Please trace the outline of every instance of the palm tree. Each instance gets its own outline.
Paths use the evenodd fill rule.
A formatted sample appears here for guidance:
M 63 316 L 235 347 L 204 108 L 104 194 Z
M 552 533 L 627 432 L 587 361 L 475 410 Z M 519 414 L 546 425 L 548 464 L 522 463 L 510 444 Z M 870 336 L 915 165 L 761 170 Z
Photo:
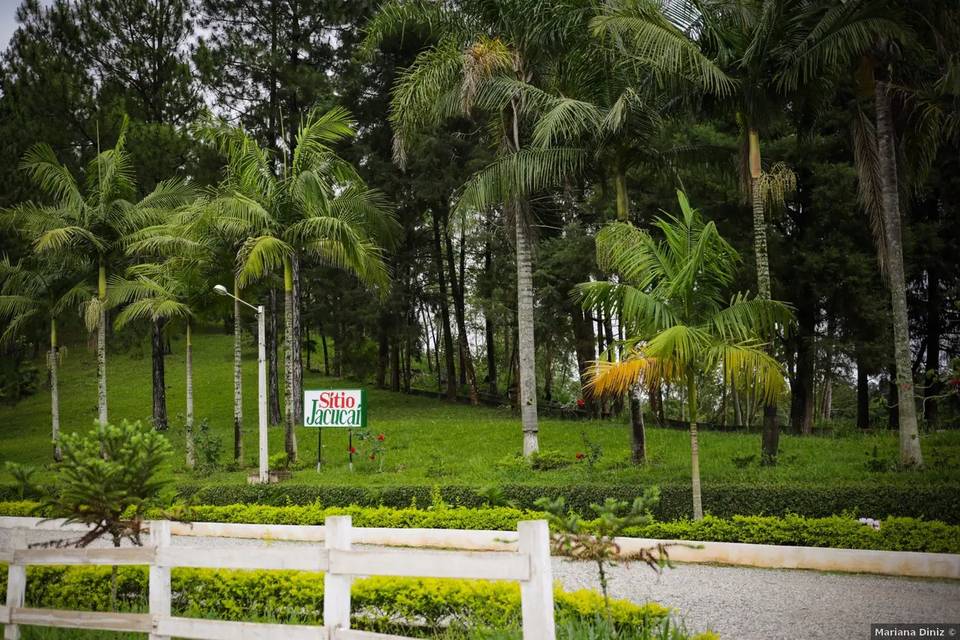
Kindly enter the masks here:
M 538 88 L 550 72 L 560 72 L 555 60 L 586 34 L 592 2 L 536 2 L 532 0 L 509 3 L 481 0 L 454 5 L 433 2 L 396 0 L 383 5 L 368 26 L 365 48 L 370 51 L 390 38 L 412 33 L 426 34 L 431 41 L 399 79 L 393 95 L 391 109 L 396 161 L 403 165 L 408 147 L 416 138 L 417 133 L 434 128 L 451 119 L 473 116 L 484 117 L 498 147 L 498 157 L 468 181 L 457 204 L 458 210 L 503 206 L 512 220 L 516 250 L 519 386 L 524 455 L 529 456 L 539 450 L 535 363 L 533 263 L 534 240 L 529 198 L 532 194 L 560 185 L 564 178 L 582 169 L 586 157 L 581 149 L 530 147 L 529 130 L 542 104 L 538 97 L 546 95 Z
M 891 296 L 899 433 L 900 464 L 905 467 L 920 467 L 923 461 L 918 425 L 911 353 L 901 226 L 901 199 L 928 171 L 941 144 L 957 136 L 957 117 L 940 102 L 956 85 L 950 81 L 955 55 L 953 44 L 960 35 L 960 21 L 955 10 L 942 3 L 924 0 L 910 3 L 900 3 L 884 0 L 861 0 L 874 11 L 885 15 L 896 24 L 862 45 L 846 59 L 856 59 L 859 100 L 852 119 L 860 201 L 869 216 L 880 265 Z M 898 114 L 906 125 L 897 135 Z M 898 157 L 913 161 L 898 166 Z M 873 116 L 869 114 L 868 105 L 873 107 Z
M 201 270 L 202 262 L 183 255 L 170 257 L 163 263 L 145 263 L 129 267 L 124 278 L 111 278 L 113 304 L 123 307 L 115 319 L 115 326 L 120 329 L 132 322 L 146 321 L 158 328 L 157 335 L 173 320 L 182 319 L 185 325 L 186 406 L 185 417 L 185 442 L 187 467 L 192 468 L 195 462 L 193 433 L 194 419 L 192 335 L 195 310 L 211 289 Z M 157 403 L 162 403 L 165 415 L 165 391 L 158 397 L 156 389 L 165 390 L 164 369 L 160 368 L 154 374 L 160 378 L 153 380 L 155 412 Z
M 705 223 L 681 191 L 677 193 L 682 216 L 665 215 L 652 224 L 664 236 L 659 240 L 628 223 L 615 222 L 601 229 L 596 238 L 598 265 L 617 276 L 616 282 L 588 282 L 577 287 L 586 308 L 605 307 L 618 312 L 626 328 L 625 358 L 619 362 L 597 361 L 591 384 L 598 394 L 623 394 L 639 383 L 676 382 L 685 386 L 690 428 L 693 511 L 696 520 L 703 517 L 699 468 L 698 423 L 698 386 L 704 382 L 722 376 L 726 385 L 736 380 L 753 380 L 765 399 L 774 400 L 784 389 L 784 373 L 779 363 L 767 353 L 763 338 L 791 321 L 791 311 L 782 303 L 738 293 L 727 299 L 726 289 L 733 283 L 740 256 L 719 234 L 713 222 Z
M 230 211 L 243 220 L 259 219 L 264 223 L 243 242 L 237 255 L 237 285 L 244 286 L 273 272 L 283 272 L 285 317 L 285 448 L 289 461 L 295 461 L 297 456 L 294 403 L 296 393 L 293 351 L 295 347 L 293 319 L 294 310 L 299 301 L 294 299 L 294 261 L 301 255 L 312 257 L 352 272 L 364 282 L 384 288 L 390 280 L 382 257 L 382 248 L 394 234 L 395 223 L 379 193 L 366 187 L 354 168 L 335 154 L 330 146 L 354 136 L 354 124 L 346 110 L 336 108 L 326 112 L 314 109 L 307 114 L 297 131 L 294 150 L 289 159 L 284 158 L 279 175 L 274 175 L 270 153 L 241 130 L 210 119 L 197 128 L 200 133 L 215 144 L 228 160 L 227 176 L 210 201 L 209 208 Z
M 50 349 L 47 354 L 47 360 L 51 393 L 51 413 L 53 456 L 55 461 L 61 462 L 60 433 L 59 386 L 58 370 L 61 354 L 58 338 L 58 319 L 65 311 L 78 309 L 92 297 L 92 290 L 83 278 L 83 267 L 68 259 L 38 261 L 29 265 L 22 262 L 13 263 L 6 255 L 0 261 L 0 317 L 8 323 L 0 337 L 0 345 L 7 344 L 35 323 L 48 323 Z
M 133 168 L 125 146 L 127 121 L 124 117 L 115 147 L 98 153 L 86 168 L 86 195 L 67 167 L 60 163 L 51 147 L 45 144 L 38 144 L 26 153 L 21 165 L 52 204 L 28 202 L 15 206 L 7 212 L 8 221 L 30 239 L 36 253 L 69 254 L 81 259 L 94 258 L 97 264 L 97 296 L 88 302 L 85 313 L 88 329 L 97 333 L 98 422 L 105 426 L 108 420 L 106 374 L 106 318 L 108 303 L 108 273 L 114 261 L 121 259 L 123 238 L 139 228 L 159 223 L 170 210 L 190 200 L 194 194 L 185 180 L 176 179 L 160 182 L 153 191 L 138 201 Z
M 719 107 L 737 118 L 742 130 L 741 182 L 751 204 L 758 294 L 765 299 L 771 298 L 771 281 L 767 252 L 767 232 L 764 206 L 783 206 L 782 194 L 790 189 L 795 179 L 791 170 L 778 162 L 771 171 L 764 171 L 760 151 L 760 138 L 784 113 L 787 105 L 800 101 L 805 92 L 798 79 L 808 83 L 823 82 L 843 66 L 837 63 L 897 25 L 894 20 L 871 7 L 871 0 L 853 0 L 841 3 L 826 3 L 801 0 L 664 0 L 657 2 L 633 3 L 608 2 L 593 24 L 596 31 L 611 36 L 628 56 L 657 69 L 663 74 L 719 98 Z M 761 457 L 766 464 L 775 463 L 779 447 L 779 428 L 777 406 L 765 405 Z

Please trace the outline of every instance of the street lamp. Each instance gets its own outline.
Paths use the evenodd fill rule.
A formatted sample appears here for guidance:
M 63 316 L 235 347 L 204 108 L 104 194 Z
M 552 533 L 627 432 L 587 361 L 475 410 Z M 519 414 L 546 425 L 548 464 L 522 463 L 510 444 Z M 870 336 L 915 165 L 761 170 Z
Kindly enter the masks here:
M 212 289 L 218 294 L 230 297 L 252 309 L 257 313 L 258 325 L 258 403 L 259 467 L 258 482 L 263 483 L 269 482 L 268 461 L 267 397 L 266 380 L 265 315 L 263 306 L 254 306 L 232 294 L 225 286 L 218 284 Z

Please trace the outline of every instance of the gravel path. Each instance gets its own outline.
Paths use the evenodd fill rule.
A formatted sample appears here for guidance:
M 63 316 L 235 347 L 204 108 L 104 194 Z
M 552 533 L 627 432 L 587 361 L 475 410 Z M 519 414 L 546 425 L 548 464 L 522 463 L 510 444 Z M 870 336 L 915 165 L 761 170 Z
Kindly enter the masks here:
M 642 563 L 612 568 L 609 581 L 611 596 L 640 603 L 654 601 L 676 609 L 691 631 L 715 630 L 725 640 L 822 640 L 869 640 L 871 623 L 941 622 L 960 623 L 960 581 L 934 580 L 855 574 L 836 574 L 797 570 L 777 570 L 694 564 L 680 564 L 658 576 Z M 554 558 L 554 576 L 569 590 L 586 588 L 600 590 L 594 564 Z M 253 546 L 302 543 L 262 542 L 254 540 L 202 538 L 174 536 L 172 544 L 188 546 Z M 28 543 L 61 537 L 48 532 L 29 532 Z M 0 529 L 0 547 L 4 546 L 10 534 L 9 530 Z

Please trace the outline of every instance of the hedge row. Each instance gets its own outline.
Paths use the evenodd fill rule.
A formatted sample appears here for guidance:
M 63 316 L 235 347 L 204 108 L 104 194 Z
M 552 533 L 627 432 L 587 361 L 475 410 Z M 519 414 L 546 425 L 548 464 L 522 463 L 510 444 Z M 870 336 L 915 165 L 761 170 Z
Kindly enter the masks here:
M 626 531 L 629 535 L 648 538 L 861 549 L 960 553 L 960 525 L 951 525 L 941 522 L 897 517 L 884 519 L 878 531 L 849 517 L 808 518 L 796 515 L 781 516 L 736 516 L 727 519 L 708 516 L 700 521 L 683 520 L 653 523 Z M 202 522 L 319 525 L 330 515 L 350 515 L 356 527 L 516 530 L 517 521 L 545 517 L 541 512 L 505 507 L 453 507 L 441 504 L 428 509 L 350 506 L 346 507 L 324 507 L 320 504 L 286 507 L 238 504 L 225 506 L 207 505 L 177 507 L 151 513 L 150 517 Z M 37 515 L 35 502 L 0 503 L 0 515 Z
M 705 510 L 715 516 L 727 518 L 737 515 L 784 515 L 792 513 L 810 517 L 825 517 L 845 513 L 880 519 L 895 516 L 921 518 L 960 524 L 960 484 L 913 486 L 889 485 L 857 485 L 823 486 L 720 484 L 705 483 L 702 490 Z M 401 507 L 431 505 L 434 487 L 413 485 L 378 488 L 350 486 L 320 486 L 285 484 L 271 485 L 248 485 L 244 484 L 180 488 L 180 499 L 197 504 L 218 505 L 253 503 L 276 505 L 303 505 L 318 502 L 332 506 L 351 505 Z M 571 509 L 583 514 L 592 513 L 589 505 L 602 503 L 609 497 L 630 501 L 643 492 L 644 487 L 635 485 L 574 485 L 562 486 L 513 484 L 502 486 L 503 496 L 522 509 L 534 509 L 536 500 L 544 496 L 551 497 L 564 496 Z M 692 516 L 689 485 L 669 483 L 660 485 L 661 500 L 654 510 L 654 516 L 663 522 Z M 449 485 L 438 487 L 442 499 L 449 504 L 473 507 L 484 505 L 485 499 L 475 487 Z
M 520 618 L 519 586 L 515 583 L 440 579 L 405 579 L 376 577 L 355 580 L 351 589 L 355 628 L 386 632 L 425 633 L 434 632 L 447 623 L 504 629 L 517 626 Z M 260 620 L 304 624 L 321 624 L 323 608 L 323 580 L 318 573 L 291 571 L 243 571 L 196 569 L 172 569 L 173 611 L 175 615 L 200 616 L 228 620 Z M 28 606 L 63 609 L 109 611 L 111 567 L 29 567 L 26 598 Z M 147 604 L 147 572 L 145 567 L 118 567 L 118 608 L 129 611 L 144 611 Z M 596 616 L 604 611 L 603 597 L 592 591 L 567 592 L 558 588 L 554 591 L 557 620 Z M 668 609 L 655 603 L 639 605 L 623 600 L 612 600 L 611 613 L 615 622 L 624 626 L 653 628 L 670 613 Z M 6 570 L 0 572 L 0 592 L 5 592 Z M 401 620 L 424 622 L 423 626 L 404 625 Z M 707 640 L 715 636 L 703 635 L 696 638 Z
M 729 518 L 736 515 L 774 515 L 798 514 L 809 517 L 826 517 L 843 514 L 875 518 L 910 517 L 960 524 L 960 484 L 943 484 L 916 486 L 859 484 L 834 486 L 723 484 L 705 483 L 702 490 L 704 509 L 716 517 Z M 431 505 L 436 491 L 447 504 L 473 507 L 485 505 L 485 498 L 476 487 L 455 485 L 435 487 L 424 485 L 403 485 L 386 487 L 326 486 L 288 484 L 258 485 L 232 484 L 206 486 L 186 485 L 179 488 L 179 499 L 192 504 L 221 505 L 252 503 L 281 506 L 320 503 L 330 506 L 384 506 L 397 508 Z M 643 492 L 644 486 L 613 484 L 543 485 L 509 484 L 500 487 L 505 498 L 521 509 L 534 509 L 537 498 L 564 496 L 568 505 L 580 514 L 591 514 L 590 505 L 603 502 L 608 497 L 631 501 Z M 652 513 L 661 522 L 691 517 L 690 486 L 685 484 L 669 483 L 660 485 L 661 500 Z M 18 495 L 12 486 L 0 486 L 0 500 L 16 500 Z

